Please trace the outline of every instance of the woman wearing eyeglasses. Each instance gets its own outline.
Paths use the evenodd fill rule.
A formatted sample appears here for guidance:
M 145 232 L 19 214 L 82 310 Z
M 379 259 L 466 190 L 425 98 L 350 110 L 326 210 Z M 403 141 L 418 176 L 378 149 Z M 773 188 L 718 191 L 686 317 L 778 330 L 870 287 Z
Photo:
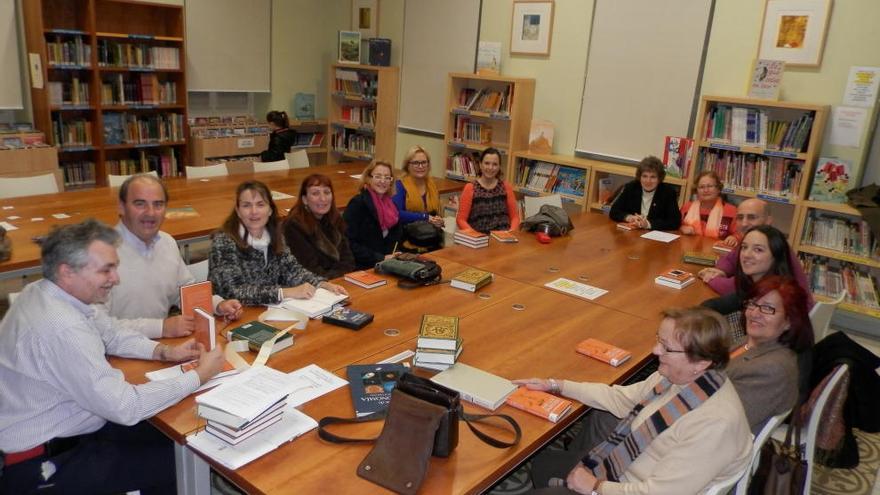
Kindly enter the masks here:
M 425 251 L 429 249 L 419 249 L 427 246 L 415 245 L 414 239 L 408 239 L 406 233 L 406 225 L 419 221 L 428 222 L 439 229 L 444 228 L 444 222 L 440 212 L 440 196 L 436 181 L 430 176 L 431 162 L 429 154 L 420 146 L 416 145 L 410 148 L 405 155 L 401 167 L 405 175 L 396 182 L 396 190 L 392 199 L 399 213 L 400 222 L 404 229 L 403 247 L 410 251 Z M 442 248 L 442 232 L 438 232 L 438 246 L 430 248 Z
M 812 308 L 814 303 L 810 294 L 809 283 L 798 260 L 792 256 L 790 248 L 784 234 L 774 227 L 765 224 L 751 228 L 745 235 L 739 248 L 739 257 L 734 276 L 735 284 L 735 292 L 705 301 L 703 305 L 726 315 L 740 310 L 753 285 L 767 275 L 777 275 L 795 278 L 806 294 L 808 308 Z
M 346 225 L 346 233 L 358 269 L 371 268 L 378 262 L 393 254 L 401 239 L 402 229 L 399 220 L 399 213 L 391 198 L 394 194 L 393 169 L 389 162 L 374 159 L 365 169 L 361 177 L 361 188 L 360 193 L 352 197 L 342 215 Z
M 761 278 L 751 287 L 744 309 L 747 336 L 745 344 L 732 351 L 727 373 L 742 401 L 752 432 L 756 434 L 770 417 L 791 409 L 797 403 L 799 388 L 799 377 L 805 381 L 809 373 L 799 373 L 798 354 L 811 348 L 813 341 L 813 330 L 808 314 L 806 293 L 793 279 L 774 275 Z M 802 366 L 808 366 L 809 360 L 806 356 Z
M 686 202 L 681 209 L 682 216 L 681 233 L 688 235 L 699 235 L 722 240 L 735 233 L 736 229 L 735 219 L 736 215 L 736 207 L 729 203 L 724 202 L 721 196 L 723 184 L 715 171 L 707 170 L 702 172 L 697 176 L 696 185 L 697 200 Z
M 501 152 L 494 148 L 487 148 L 480 154 L 480 162 L 477 172 L 477 180 L 464 186 L 459 203 L 459 209 L 456 219 L 458 228 L 463 230 L 468 229 L 488 234 L 492 231 L 514 231 L 519 229 L 520 221 L 516 199 L 512 186 L 502 179 L 501 160 Z
M 729 359 L 727 324 L 721 316 L 704 308 L 664 310 L 653 352 L 659 360 L 659 369 L 642 382 L 624 386 L 550 379 L 530 379 L 513 381 L 531 389 L 559 393 L 594 408 L 606 410 L 620 419 L 612 434 L 595 446 L 585 446 L 587 450 L 556 452 L 544 458 L 542 465 L 533 467 L 532 478 L 536 487 L 565 484 L 566 488 L 548 488 L 549 493 L 616 494 L 701 494 L 709 485 L 729 478 L 740 472 L 749 462 L 752 442 L 748 423 L 736 390 L 723 371 Z

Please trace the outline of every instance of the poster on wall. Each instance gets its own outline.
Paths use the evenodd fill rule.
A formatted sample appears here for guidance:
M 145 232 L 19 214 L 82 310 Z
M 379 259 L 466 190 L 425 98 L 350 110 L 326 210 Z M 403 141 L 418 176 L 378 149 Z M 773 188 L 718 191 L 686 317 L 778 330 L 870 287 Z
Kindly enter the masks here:
M 756 59 L 754 62 L 749 84 L 748 97 L 752 98 L 772 100 L 778 100 L 785 62 L 780 60 L 770 60 Z
M 880 84 L 880 67 L 865 67 L 853 66 L 850 70 L 844 95 L 843 104 L 847 106 L 866 107 L 870 108 L 876 104 L 878 92 L 878 84 Z

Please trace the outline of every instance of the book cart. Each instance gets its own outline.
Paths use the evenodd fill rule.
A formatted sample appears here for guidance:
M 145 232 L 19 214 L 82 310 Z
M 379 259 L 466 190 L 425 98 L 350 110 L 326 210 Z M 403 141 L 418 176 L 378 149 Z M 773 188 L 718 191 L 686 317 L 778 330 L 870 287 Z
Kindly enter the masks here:
M 327 136 L 328 140 L 327 161 L 331 163 L 354 160 L 371 161 L 374 157 L 393 162 L 395 153 L 398 113 L 399 81 L 399 71 L 397 67 L 374 66 L 355 64 L 331 64 L 330 77 Z
M 39 55 L 41 84 L 32 84 L 33 117 L 36 128 L 45 133 L 48 142 L 58 148 L 60 165 L 69 186 L 106 185 L 108 174 L 128 170 L 143 172 L 155 170 L 162 176 L 176 176 L 182 172 L 181 160 L 187 156 L 184 11 L 182 6 L 138 2 L 127 0 L 33 0 L 22 3 L 28 52 Z
M 535 83 L 534 79 L 479 75 L 468 73 L 449 73 L 445 138 L 447 152 L 445 177 L 455 180 L 470 181 L 475 177 L 480 153 L 488 147 L 497 148 L 501 153 L 501 168 L 508 174 L 513 172 L 513 152 L 527 149 L 532 116 Z

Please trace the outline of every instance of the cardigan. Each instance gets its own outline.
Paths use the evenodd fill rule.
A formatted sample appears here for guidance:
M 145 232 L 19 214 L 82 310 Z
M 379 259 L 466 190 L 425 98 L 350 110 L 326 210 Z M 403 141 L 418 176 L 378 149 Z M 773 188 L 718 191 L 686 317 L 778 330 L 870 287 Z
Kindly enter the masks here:
M 468 222 L 474 197 L 474 182 L 465 185 L 460 197 L 459 210 L 456 219 L 457 227 L 463 230 L 465 229 L 474 230 Z M 499 180 L 505 189 L 506 198 L 507 214 L 509 218 L 510 226 L 509 230 L 514 231 L 518 230 L 520 225 L 520 220 L 516 197 L 512 187 L 507 181 Z
M 268 148 L 259 154 L 261 162 L 270 162 L 284 160 L 286 159 L 285 153 L 289 153 L 291 148 L 295 144 L 296 136 L 296 132 L 290 129 L 277 129 L 270 133 Z
M 633 494 L 671 495 L 704 493 L 707 486 L 733 476 L 743 470 L 751 458 L 752 441 L 748 423 L 739 398 L 731 381 L 727 380 L 717 391 L 697 408 L 682 416 L 654 439 L 626 469 L 620 482 L 603 482 L 601 495 Z M 643 381 L 627 386 L 611 386 L 599 383 L 579 383 L 566 380 L 562 385 L 562 394 L 590 406 L 606 410 L 618 417 L 624 417 L 643 399 L 653 394 L 653 388 L 663 377 L 656 371 Z M 682 386 L 672 385 L 664 394 L 646 405 L 633 422 L 632 427 L 636 428 L 669 399 L 681 390 Z
M 316 286 L 325 279 L 305 269 L 290 252 L 289 248 L 285 245 L 281 254 L 276 254 L 269 248 L 266 258 L 261 251 L 249 246 L 242 251 L 229 235 L 221 231 L 213 236 L 209 260 L 209 270 L 208 279 L 212 282 L 215 293 L 227 299 L 237 299 L 244 305 L 278 304 L 281 300 L 279 289 L 309 283 Z
M 752 433 L 756 435 L 770 417 L 780 414 L 794 407 L 798 399 L 798 379 L 799 375 L 797 357 L 794 351 L 776 341 L 771 341 L 752 348 L 730 361 L 726 369 L 727 374 L 738 393 L 751 428 Z
M 677 230 L 680 226 L 682 217 L 677 204 L 677 194 L 672 187 L 664 183 L 659 183 L 655 191 L 647 217 L 651 228 L 657 230 Z M 609 215 L 612 220 L 619 222 L 625 221 L 626 216 L 632 214 L 640 214 L 643 190 L 638 180 L 633 180 L 625 185 L 623 189 L 611 206 Z
M 400 221 L 389 229 L 387 235 L 383 237 L 375 206 L 368 190 L 363 189 L 360 193 L 352 197 L 342 214 L 346 224 L 346 235 L 355 260 L 356 269 L 368 269 L 384 259 L 385 255 L 392 253 L 402 237 L 402 229 Z
M 302 225 L 289 216 L 283 225 L 284 238 L 291 252 L 302 266 L 313 273 L 325 278 L 330 279 L 339 277 L 354 270 L 355 264 L 354 257 L 350 248 L 344 232 L 339 232 L 339 241 L 336 247 L 339 254 L 339 259 L 334 259 L 319 248 L 316 235 L 307 235 Z M 318 223 L 318 227 L 326 232 L 330 229 L 336 230 L 335 226 L 330 225 L 325 216 Z

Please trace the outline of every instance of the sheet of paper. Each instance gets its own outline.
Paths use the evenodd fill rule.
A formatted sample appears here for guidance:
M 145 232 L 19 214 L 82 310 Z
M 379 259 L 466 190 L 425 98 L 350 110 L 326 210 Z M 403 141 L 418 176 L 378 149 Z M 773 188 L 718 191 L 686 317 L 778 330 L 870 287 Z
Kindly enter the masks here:
M 16 230 L 19 228 L 9 223 L 4 221 L 0 221 L 0 226 L 1 226 L 7 231 L 11 231 Z
M 158 381 L 176 378 L 184 373 L 181 364 L 176 364 L 166 368 L 144 373 L 148 380 L 153 381 Z M 196 389 L 196 393 L 210 389 L 228 381 L 239 372 L 234 370 L 220 373 L 206 382 Z M 192 361 L 183 364 L 192 363 L 196 361 Z
M 6 218 L 9 220 L 17 220 L 21 218 L 22 217 L 15 215 L 13 215 Z
M 347 384 L 347 381 L 321 368 L 314 364 L 311 364 L 303 368 L 294 371 L 288 374 L 293 383 L 293 386 L 287 400 L 289 405 L 297 406 L 321 396 Z
M 357 180 L 361 180 L 363 174 L 353 174 L 355 175 L 350 175 L 350 177 Z
M 658 241 L 666 243 L 672 242 L 680 237 L 679 235 L 665 232 L 661 231 L 654 230 L 641 235 L 640 237 L 647 239 Z
M 14 206 L 10 206 L 6 205 L 8 206 L 2 206 L 2 209 L 5 210 L 10 210 L 14 209 Z
M 292 195 L 281 192 L 279 191 L 273 190 L 271 191 L 272 199 L 276 201 L 293 198 L 293 196 Z
M 880 67 L 875 67 L 853 66 L 850 70 L 843 99 L 843 105 L 849 106 L 870 108 L 876 103 L 878 94 L 878 86 L 880 86 Z
M 246 419 L 255 417 L 289 393 L 291 386 L 290 378 L 286 374 L 266 366 L 254 366 L 242 372 L 226 383 L 196 398 L 197 403 L 206 405 Z
M 867 109 L 855 107 L 845 107 L 839 106 L 833 108 L 832 112 L 831 129 L 829 141 L 831 145 L 845 146 L 850 147 L 858 147 L 863 131 L 867 115 Z
M 593 300 L 607 293 L 607 290 L 592 286 L 564 278 L 560 278 L 548 283 L 544 286 L 564 293 L 565 293 L 586 299 Z
M 230 469 L 237 469 L 317 427 L 317 422 L 312 418 L 297 410 L 288 403 L 285 407 L 281 420 L 275 424 L 236 445 L 230 444 L 203 430 L 186 437 L 187 445 L 209 457 Z
M 34 217 L 30 219 L 32 220 L 30 221 L 35 222 L 39 222 L 44 220 L 44 218 L 42 217 Z
M 52 214 L 53 217 L 57 219 L 62 219 L 71 218 L 70 215 L 68 215 L 64 213 L 55 213 L 57 214 Z

